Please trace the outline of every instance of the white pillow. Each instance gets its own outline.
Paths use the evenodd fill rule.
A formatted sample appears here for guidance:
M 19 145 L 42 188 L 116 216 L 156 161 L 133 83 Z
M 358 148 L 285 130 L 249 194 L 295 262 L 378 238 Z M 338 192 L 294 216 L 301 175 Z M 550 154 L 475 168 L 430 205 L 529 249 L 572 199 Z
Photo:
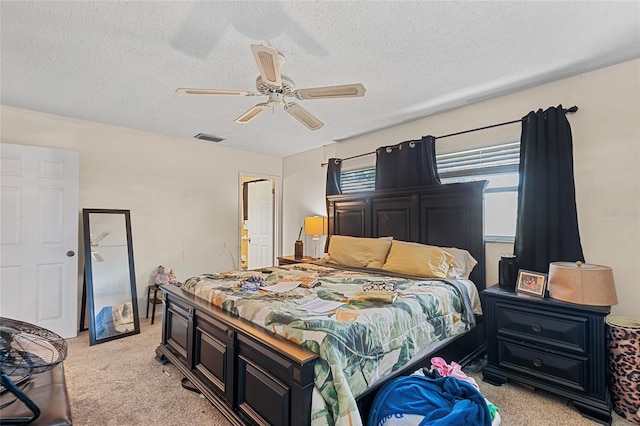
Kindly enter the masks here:
M 455 279 L 469 279 L 470 274 L 478 262 L 467 250 L 456 248 L 446 248 L 441 248 L 450 254 L 454 257 L 453 261 L 448 273 L 448 278 Z

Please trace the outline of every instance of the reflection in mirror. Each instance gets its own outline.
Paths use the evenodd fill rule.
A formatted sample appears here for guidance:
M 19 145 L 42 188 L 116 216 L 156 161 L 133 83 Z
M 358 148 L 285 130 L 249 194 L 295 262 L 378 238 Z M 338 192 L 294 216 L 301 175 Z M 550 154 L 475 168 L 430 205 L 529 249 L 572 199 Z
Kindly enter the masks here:
M 130 218 L 129 210 L 83 209 L 83 219 L 85 258 L 85 269 L 89 309 L 90 341 L 91 345 L 139 333 L 139 324 Z

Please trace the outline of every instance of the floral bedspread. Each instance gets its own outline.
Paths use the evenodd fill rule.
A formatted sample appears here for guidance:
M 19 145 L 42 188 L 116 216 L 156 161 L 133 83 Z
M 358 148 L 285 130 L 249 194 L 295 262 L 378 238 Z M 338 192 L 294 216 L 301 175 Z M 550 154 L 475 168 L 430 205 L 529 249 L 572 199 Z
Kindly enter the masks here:
M 312 425 L 361 425 L 355 399 L 373 382 L 404 365 L 424 346 L 464 332 L 471 328 L 469 303 L 455 283 L 444 280 L 417 280 L 338 269 L 312 264 L 296 264 L 270 268 L 266 270 L 238 271 L 201 275 L 187 279 L 181 288 L 217 306 L 306 348 L 320 355 L 315 367 L 315 386 L 312 402 Z M 268 286 L 287 281 L 313 282 L 316 278 L 321 284 L 314 288 L 299 287 L 284 293 L 271 294 L 264 291 L 247 291 L 247 278 L 258 277 L 248 281 L 261 281 Z M 398 296 L 392 304 L 370 298 L 362 290 L 363 284 L 370 282 L 394 283 Z M 325 313 L 318 313 L 300 309 L 301 305 L 319 298 L 328 301 L 343 302 L 338 308 Z

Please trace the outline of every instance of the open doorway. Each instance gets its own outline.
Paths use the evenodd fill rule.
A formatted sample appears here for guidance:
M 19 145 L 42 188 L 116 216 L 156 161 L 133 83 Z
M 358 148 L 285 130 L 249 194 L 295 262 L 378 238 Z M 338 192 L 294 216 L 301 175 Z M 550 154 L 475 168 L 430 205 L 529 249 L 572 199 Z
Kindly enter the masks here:
M 240 266 L 242 270 L 266 267 L 274 265 L 275 258 L 277 213 L 276 193 L 277 181 L 273 177 L 250 174 L 241 174 L 240 178 L 241 192 L 240 215 Z

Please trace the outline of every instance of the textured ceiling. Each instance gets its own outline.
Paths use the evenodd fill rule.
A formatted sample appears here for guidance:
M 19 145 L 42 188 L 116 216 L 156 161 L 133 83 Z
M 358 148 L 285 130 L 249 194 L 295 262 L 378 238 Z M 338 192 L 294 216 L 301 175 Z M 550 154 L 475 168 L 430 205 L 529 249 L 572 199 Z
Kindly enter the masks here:
M 640 2 L 214 2 L 102 2 L 1 1 L 1 103 L 5 105 L 185 138 L 185 149 L 195 133 L 208 133 L 225 139 L 221 145 L 281 155 L 287 155 L 519 89 L 640 57 Z M 254 91 L 258 70 L 249 46 L 256 43 L 270 45 L 282 51 L 287 59 L 281 70 L 301 88 L 362 82 L 368 91 L 363 98 L 297 101 L 326 125 L 313 133 L 278 107 L 264 113 L 248 124 L 234 124 L 233 120 L 266 97 L 180 96 L 173 91 L 180 86 Z

